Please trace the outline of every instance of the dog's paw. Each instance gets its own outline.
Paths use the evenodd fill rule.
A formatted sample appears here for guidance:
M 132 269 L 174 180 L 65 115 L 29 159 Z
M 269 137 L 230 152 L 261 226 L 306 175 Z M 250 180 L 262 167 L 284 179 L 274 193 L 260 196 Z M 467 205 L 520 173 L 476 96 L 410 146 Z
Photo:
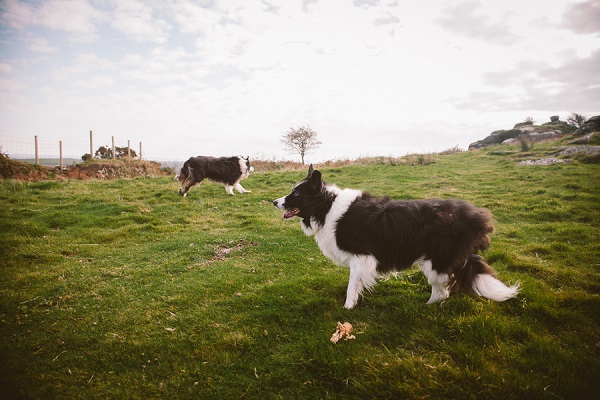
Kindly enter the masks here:
M 356 306 L 357 302 L 358 301 L 346 301 L 345 305 L 344 303 L 344 308 L 348 309 L 352 309 Z

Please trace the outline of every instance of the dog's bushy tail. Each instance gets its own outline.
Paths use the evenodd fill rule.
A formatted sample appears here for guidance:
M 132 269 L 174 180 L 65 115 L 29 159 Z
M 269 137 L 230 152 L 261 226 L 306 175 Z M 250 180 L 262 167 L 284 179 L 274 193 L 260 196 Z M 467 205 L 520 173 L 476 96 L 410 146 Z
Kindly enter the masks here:
M 476 294 L 495 301 L 505 301 L 516 296 L 519 291 L 519 285 L 508 286 L 498 279 L 496 272 L 492 267 L 488 265 L 484 258 L 474 254 L 469 256 L 464 266 L 454 273 L 449 286 L 450 292 L 468 291 L 473 290 Z

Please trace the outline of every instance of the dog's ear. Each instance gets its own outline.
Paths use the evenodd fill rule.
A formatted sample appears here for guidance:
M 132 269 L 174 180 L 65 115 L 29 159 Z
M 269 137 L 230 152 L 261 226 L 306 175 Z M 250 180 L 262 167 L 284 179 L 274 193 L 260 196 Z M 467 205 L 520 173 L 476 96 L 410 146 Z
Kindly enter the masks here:
M 322 175 L 320 171 L 318 170 L 314 170 L 310 176 L 308 181 L 311 188 L 316 191 L 320 191 L 322 187 L 323 183 L 322 182 Z
M 307 175 L 306 180 L 309 180 L 311 177 L 313 173 L 313 166 L 314 165 L 310 164 Z

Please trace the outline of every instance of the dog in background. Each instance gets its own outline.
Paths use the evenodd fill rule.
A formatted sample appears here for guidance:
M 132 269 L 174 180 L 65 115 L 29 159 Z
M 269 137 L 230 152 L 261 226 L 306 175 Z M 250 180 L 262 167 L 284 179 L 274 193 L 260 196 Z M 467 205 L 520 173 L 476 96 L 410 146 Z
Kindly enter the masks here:
M 182 183 L 179 189 L 179 194 L 186 197 L 190 189 L 194 186 L 201 183 L 205 178 L 224 185 L 227 193 L 233 195 L 233 189 L 235 189 L 240 193 L 247 193 L 251 192 L 241 186 L 240 181 L 248 177 L 254 169 L 250 164 L 249 157 L 233 156 L 235 157 L 221 157 L 199 156 L 192 157 L 186 161 L 180 171 L 180 174 L 174 178 Z
M 508 286 L 499 280 L 496 273 L 478 253 L 490 246 L 489 234 L 494 231 L 491 213 L 486 209 L 478 208 L 465 201 L 436 199 L 397 201 L 386 198 L 376 198 L 360 190 L 340 189 L 334 185 L 326 185 L 322 179 L 322 174 L 311 165 L 306 178 L 295 186 L 290 194 L 273 201 L 276 207 L 285 211 L 282 218 L 300 217 L 303 231 L 309 236 L 313 235 L 323 254 L 336 263 L 351 269 L 344 308 L 352 309 L 365 289 L 369 290 L 376 284 L 376 279 L 418 264 L 433 288 L 428 304 L 445 300 L 452 293 L 462 291 L 472 291 L 481 296 L 497 301 L 504 301 L 516 296 L 519 290 L 519 285 Z

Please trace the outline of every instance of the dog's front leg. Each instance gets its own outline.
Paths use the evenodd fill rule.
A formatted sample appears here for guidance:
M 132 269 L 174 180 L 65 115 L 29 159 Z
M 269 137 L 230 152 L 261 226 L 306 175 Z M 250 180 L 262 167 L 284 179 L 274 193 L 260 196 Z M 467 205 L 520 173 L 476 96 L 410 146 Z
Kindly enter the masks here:
M 233 190 L 233 186 L 231 185 L 225 184 L 224 186 L 226 190 L 227 194 L 232 195 L 234 195 Z
M 187 177 L 181 184 L 179 190 L 179 194 L 183 196 L 184 197 L 186 197 L 193 184 L 191 177 Z
M 356 261 L 351 263 L 350 267 L 350 271 L 349 284 L 348 282 L 346 301 L 344 307 L 347 309 L 351 309 L 355 307 L 358 301 L 359 296 L 363 290 L 361 278 L 361 266 Z
M 376 284 L 376 280 L 379 276 L 377 269 L 378 261 L 373 255 L 353 255 L 348 263 L 350 270 L 350 276 L 347 291 L 346 304 L 343 306 L 348 309 L 352 308 L 357 304 L 359 296 L 363 293 L 364 289 L 370 290 Z
M 239 182 L 235 184 L 234 187 L 239 193 L 249 193 L 252 191 L 249 191 L 242 187 L 242 186 Z

